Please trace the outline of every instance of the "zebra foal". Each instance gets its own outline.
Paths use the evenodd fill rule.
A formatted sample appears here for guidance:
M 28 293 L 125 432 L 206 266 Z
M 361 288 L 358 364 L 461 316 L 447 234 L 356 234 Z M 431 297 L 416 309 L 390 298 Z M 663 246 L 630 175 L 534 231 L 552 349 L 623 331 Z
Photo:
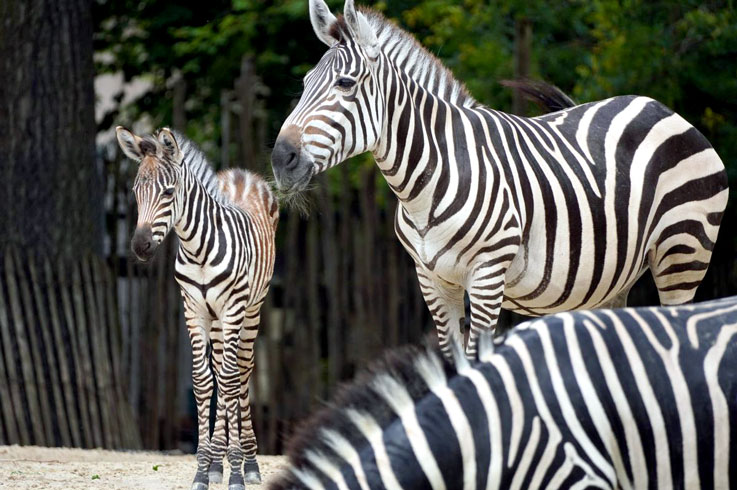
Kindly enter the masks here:
M 410 35 L 375 11 L 355 8 L 353 0 L 345 0 L 344 16 L 334 17 L 323 0 L 309 0 L 310 15 L 316 36 L 330 47 L 319 62 L 305 77 L 303 96 L 283 124 L 272 154 L 273 172 L 281 190 L 302 190 L 314 175 L 368 150 L 399 201 L 395 219 L 395 233 L 415 262 L 422 293 L 435 321 L 442 351 L 449 357 L 451 338 L 458 337 L 464 323 L 464 292 L 468 293 L 472 305 L 467 353 L 473 357 L 479 332 L 495 327 L 501 307 L 529 316 L 612 305 L 624 305 L 629 288 L 649 268 L 664 306 L 691 302 L 709 264 L 728 194 L 725 167 L 705 137 L 684 119 L 648 97 L 623 96 L 577 106 L 535 118 L 520 117 L 493 110 L 475 101 L 458 80 Z
M 269 288 L 275 259 L 274 236 L 278 220 L 278 204 L 268 185 L 258 176 L 244 170 L 227 170 L 216 175 L 202 153 L 191 141 L 167 129 L 159 130 L 157 137 L 140 137 L 119 126 L 116 131 L 119 145 L 128 157 L 140 163 L 133 188 L 138 206 L 138 221 L 130 247 L 141 261 L 148 261 L 170 230 L 174 229 L 180 241 L 174 274 L 181 289 L 185 318 L 193 353 L 193 385 L 198 414 L 197 470 L 192 490 L 208 489 L 210 480 L 219 481 L 222 476 L 222 462 L 226 444 L 225 421 L 227 417 L 227 455 L 231 467 L 229 490 L 245 489 L 244 483 L 259 483 L 260 475 L 256 458 L 257 444 L 251 420 L 249 397 L 249 382 L 254 360 L 254 346 L 260 319 L 260 309 Z M 213 363 L 218 389 L 218 421 L 211 441 L 209 421 L 213 382 L 207 345 L 211 345 Z M 240 468 L 245 456 L 245 480 Z
M 521 324 L 499 345 L 492 344 L 490 333 L 481 337 L 478 360 L 468 361 L 457 343 L 452 364 L 432 350 L 412 348 L 395 352 L 359 382 L 343 390 L 331 407 L 311 419 L 295 440 L 289 467 L 271 489 L 311 488 L 463 489 L 540 488 L 704 488 L 725 489 L 737 486 L 737 296 L 727 299 L 676 307 L 605 310 L 564 313 Z

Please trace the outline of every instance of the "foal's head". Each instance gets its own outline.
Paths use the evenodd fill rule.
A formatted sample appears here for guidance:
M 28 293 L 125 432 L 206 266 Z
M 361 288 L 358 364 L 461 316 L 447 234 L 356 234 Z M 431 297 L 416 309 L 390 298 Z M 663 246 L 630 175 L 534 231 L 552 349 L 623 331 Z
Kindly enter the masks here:
M 183 199 L 182 171 L 183 154 L 172 132 L 166 128 L 159 131 L 155 138 L 151 136 L 140 137 L 125 128 L 118 126 L 116 130 L 118 142 L 124 153 L 133 160 L 139 162 L 138 172 L 133 186 L 139 213 L 135 232 L 131 241 L 131 249 L 140 261 L 147 261 L 152 257 L 156 248 L 163 240 L 171 228 L 179 220 Z

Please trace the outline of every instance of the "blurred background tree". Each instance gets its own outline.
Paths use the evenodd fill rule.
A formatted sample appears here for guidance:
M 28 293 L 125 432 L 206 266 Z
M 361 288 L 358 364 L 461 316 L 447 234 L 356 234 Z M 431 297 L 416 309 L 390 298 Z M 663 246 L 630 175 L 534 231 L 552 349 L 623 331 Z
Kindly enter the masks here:
M 49 254 L 69 259 L 91 251 L 102 253 L 102 212 L 92 204 L 101 201 L 100 173 L 95 161 L 93 34 L 93 21 L 89 3 L 85 0 L 62 0 L 55 2 L 40 0 L 4 0 L 0 8 L 0 111 L 0 147 L 2 151 L 3 172 L 0 208 L 0 225 L 4 231 L 0 239 L 0 250 L 12 245 L 27 252 Z

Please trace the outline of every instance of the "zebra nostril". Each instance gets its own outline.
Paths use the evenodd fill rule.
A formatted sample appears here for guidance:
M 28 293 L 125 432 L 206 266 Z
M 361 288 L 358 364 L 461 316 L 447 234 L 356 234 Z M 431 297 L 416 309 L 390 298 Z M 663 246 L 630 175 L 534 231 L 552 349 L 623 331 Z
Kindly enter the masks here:
M 288 170 L 292 170 L 296 167 L 298 162 L 297 155 L 295 151 L 291 151 L 287 153 L 286 158 L 285 168 Z

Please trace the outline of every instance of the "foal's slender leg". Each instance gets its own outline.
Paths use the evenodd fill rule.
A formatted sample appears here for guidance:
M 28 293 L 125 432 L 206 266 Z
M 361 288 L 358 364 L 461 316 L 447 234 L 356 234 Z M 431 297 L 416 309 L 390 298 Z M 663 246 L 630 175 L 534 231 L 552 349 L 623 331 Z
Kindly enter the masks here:
M 223 397 L 218 388 L 217 403 L 217 413 L 211 443 L 211 450 L 212 458 L 208 473 L 210 483 L 221 483 L 223 478 L 223 461 L 226 449 L 227 442 L 226 427 L 226 409 Z M 222 327 L 220 321 L 213 321 L 211 326 L 210 337 L 212 356 L 212 364 L 216 372 L 220 371 L 222 365 L 223 347 Z
M 228 438 L 227 457 L 231 468 L 228 486 L 229 490 L 241 490 L 245 489 L 241 466 L 243 461 L 243 453 L 240 442 L 239 423 L 240 374 L 238 363 L 238 346 L 241 327 L 243 320 L 243 314 L 240 310 L 236 316 L 221 319 L 223 332 L 223 361 L 221 369 L 217 374 L 218 378 L 219 394 L 223 397 L 227 413 L 227 426 Z
M 206 490 L 209 484 L 208 471 L 211 459 L 210 446 L 210 402 L 213 390 L 213 379 L 208 360 L 207 351 L 207 321 L 189 307 L 185 298 L 185 317 L 192 349 L 192 368 L 193 390 L 197 406 L 198 418 L 198 437 L 197 456 L 198 468 L 192 486 L 192 490 Z
M 249 392 L 250 392 L 250 381 L 254 366 L 254 344 L 258 331 L 260 320 L 260 306 L 247 312 L 243 327 L 240 333 L 238 351 L 240 374 L 240 389 L 241 441 L 244 451 L 244 476 L 246 484 L 256 484 L 261 483 L 261 476 L 256 458 L 257 450 L 257 442 L 252 422 Z

